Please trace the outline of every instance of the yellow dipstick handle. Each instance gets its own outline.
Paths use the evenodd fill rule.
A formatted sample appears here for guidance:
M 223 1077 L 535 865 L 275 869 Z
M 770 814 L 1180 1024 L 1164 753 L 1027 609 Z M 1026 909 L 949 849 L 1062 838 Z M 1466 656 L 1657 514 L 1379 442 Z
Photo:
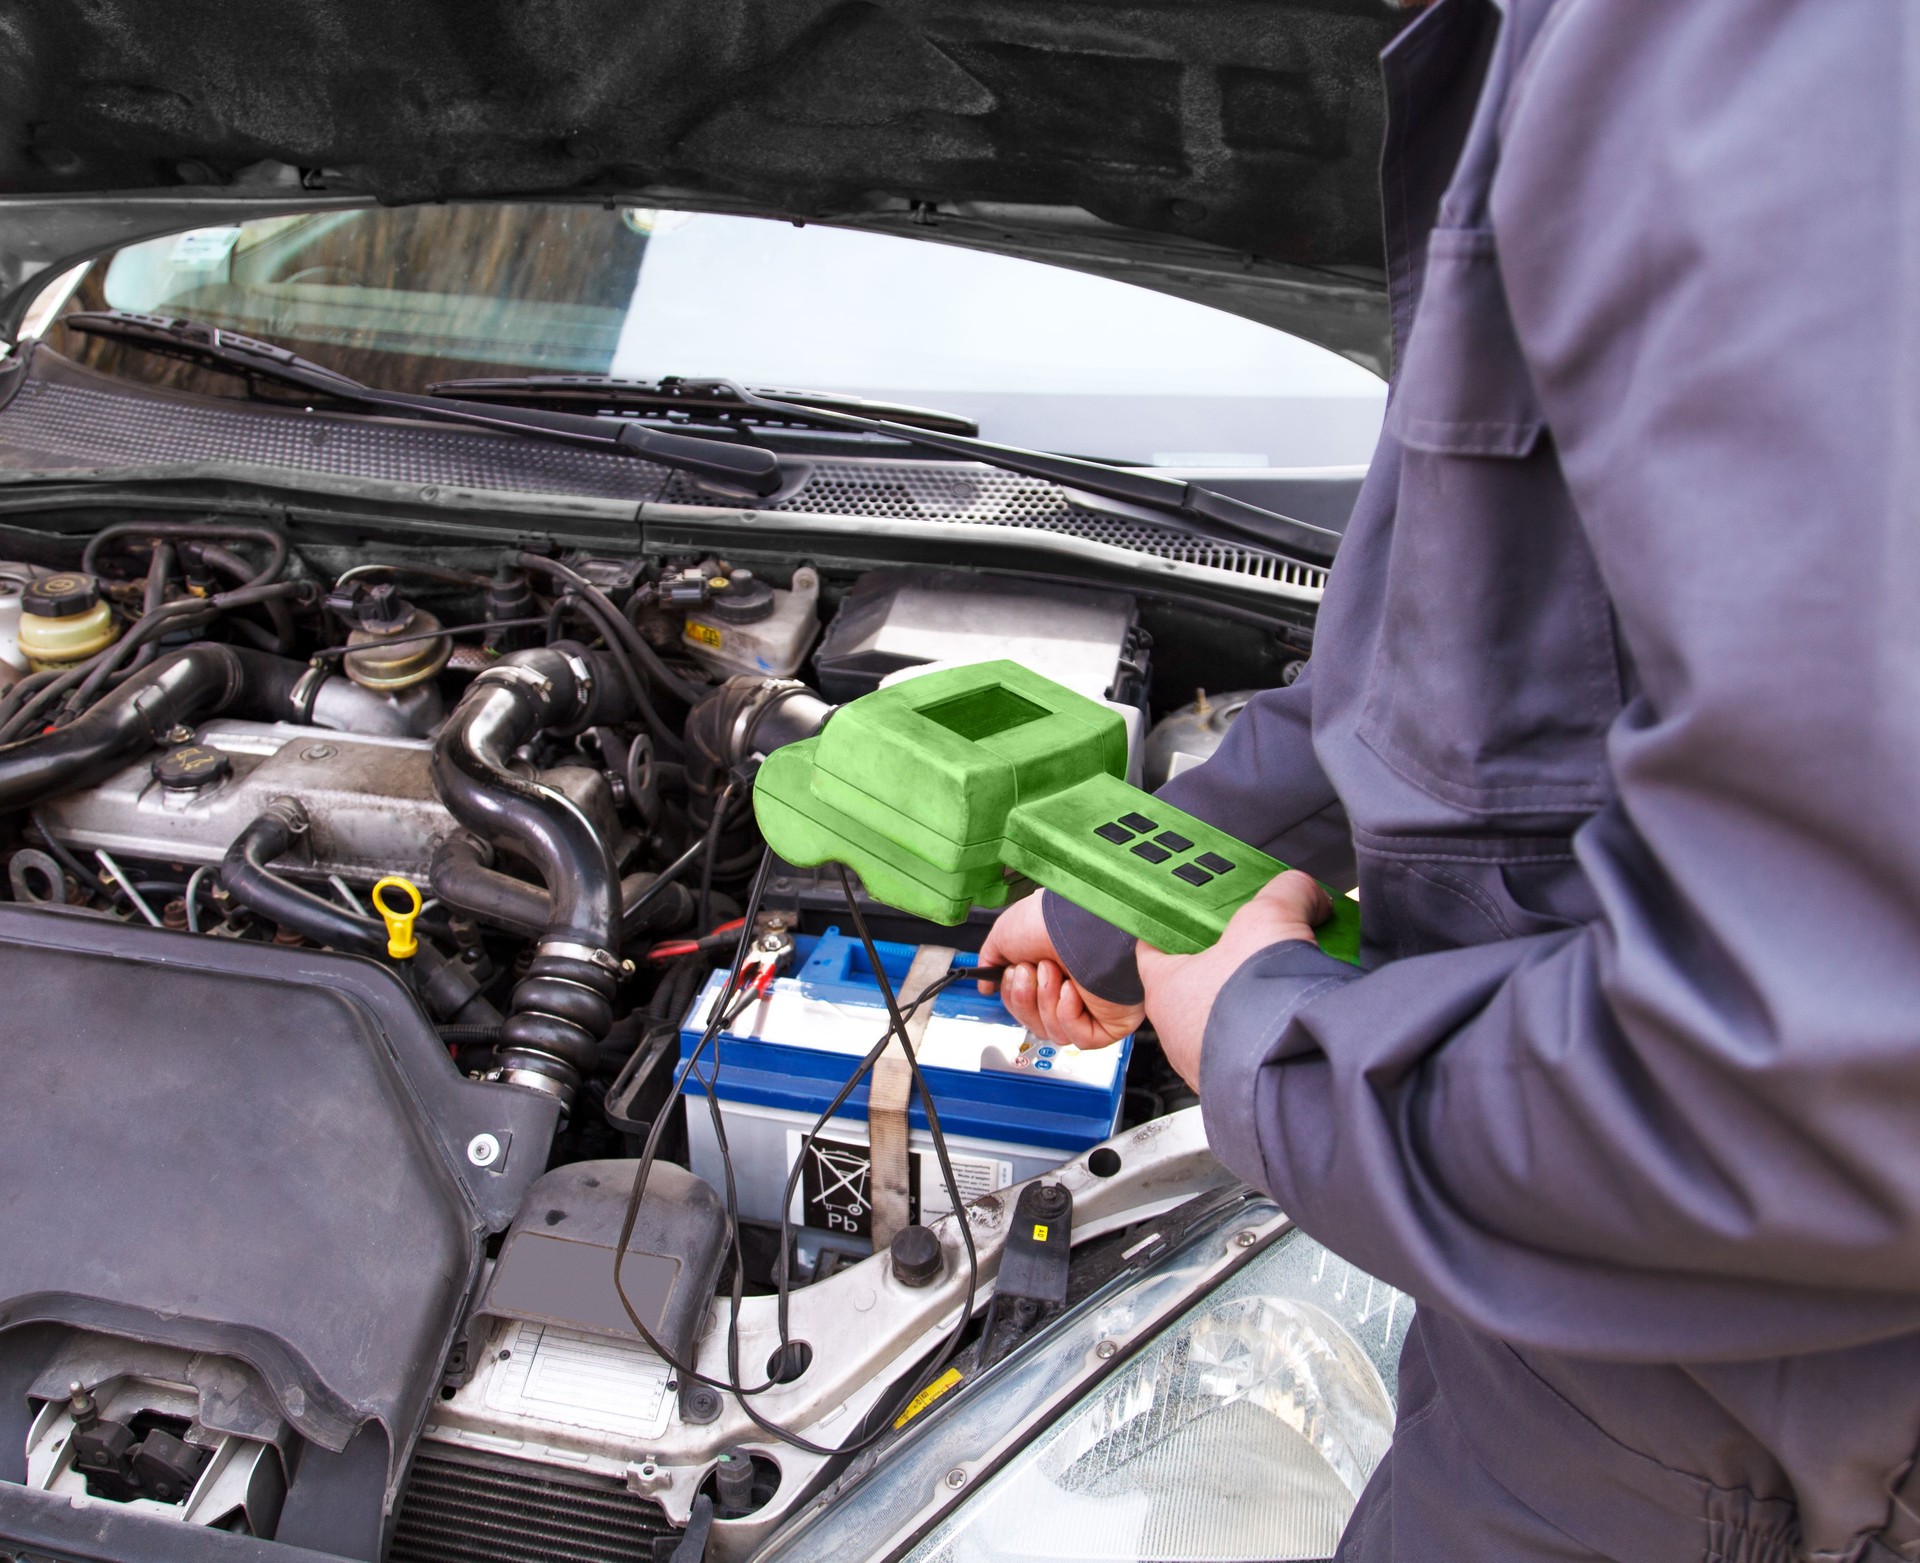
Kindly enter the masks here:
M 419 890 L 405 878 L 389 876 L 377 881 L 372 890 L 373 905 L 385 923 L 388 931 L 388 954 L 395 959 L 411 958 L 417 951 L 418 942 L 413 933 L 413 925 L 422 908 L 423 902 Z M 386 894 L 392 888 L 404 893 L 410 904 L 405 910 L 396 910 L 387 903 Z

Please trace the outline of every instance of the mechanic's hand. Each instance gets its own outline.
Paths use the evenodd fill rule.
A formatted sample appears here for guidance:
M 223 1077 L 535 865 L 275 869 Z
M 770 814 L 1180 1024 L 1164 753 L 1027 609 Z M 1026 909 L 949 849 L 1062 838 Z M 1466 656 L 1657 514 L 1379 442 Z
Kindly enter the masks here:
M 1118 1004 L 1085 992 L 1066 975 L 1045 925 L 1040 894 L 1032 894 L 1012 905 L 997 918 L 979 954 L 981 967 L 1003 967 L 998 989 L 1003 1002 L 1015 1019 L 1036 1035 L 1051 1042 L 1087 1048 L 1103 1047 L 1117 1042 L 1137 1028 L 1145 1013 L 1144 1006 Z M 989 984 L 981 983 L 982 993 L 993 991 Z
M 1197 1091 L 1203 1038 L 1215 999 L 1227 980 L 1253 955 L 1274 944 L 1290 940 L 1313 940 L 1313 928 L 1333 913 L 1331 898 L 1308 873 L 1291 869 L 1272 880 L 1232 917 L 1219 940 L 1208 950 L 1189 956 L 1167 955 L 1141 940 L 1136 953 L 1146 999 L 1146 1008 L 1170 1065 Z

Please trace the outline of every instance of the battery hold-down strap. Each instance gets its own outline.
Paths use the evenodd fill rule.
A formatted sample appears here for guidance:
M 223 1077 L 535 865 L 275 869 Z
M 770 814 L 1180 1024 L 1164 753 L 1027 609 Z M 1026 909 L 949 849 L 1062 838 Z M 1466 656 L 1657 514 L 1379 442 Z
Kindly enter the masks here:
M 900 1230 L 911 1223 L 908 1112 L 912 1089 L 912 1070 L 897 1041 L 877 1059 L 869 1094 L 868 1112 L 872 1194 L 871 1234 L 875 1253 L 885 1251 Z M 924 993 L 947 976 L 958 952 L 951 948 L 929 944 L 918 947 L 897 999 L 903 1010 L 917 1003 Z M 932 1016 L 933 1004 L 926 1004 L 906 1019 L 906 1033 L 916 1054 Z

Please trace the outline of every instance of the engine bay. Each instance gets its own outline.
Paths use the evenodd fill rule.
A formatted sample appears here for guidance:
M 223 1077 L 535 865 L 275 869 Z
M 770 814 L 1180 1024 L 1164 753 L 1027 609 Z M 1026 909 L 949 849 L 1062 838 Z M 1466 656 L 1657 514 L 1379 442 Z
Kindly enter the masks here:
M 297 545 L 266 519 L 122 516 L 0 562 L 0 943 L 17 1088 L 0 1100 L 0 1482 L 126 1514 L 368 1559 L 560 1556 L 556 1514 L 593 1515 L 598 1557 L 743 1558 L 861 1450 L 882 1449 L 948 1385 L 1004 1359 L 1140 1247 L 1149 1225 L 1231 1188 L 1150 1032 L 1088 1054 L 1036 1042 L 972 978 L 991 912 L 947 928 L 892 911 L 840 873 L 772 859 L 753 821 L 752 776 L 765 754 L 815 734 L 848 699 L 943 668 L 1006 657 L 1121 713 L 1133 782 L 1152 787 L 1213 751 L 1252 689 L 1293 679 L 1311 647 L 1307 624 L 1036 575 L 825 557 L 397 542 Z M 912 1040 L 919 1094 L 886 1070 L 861 1075 L 894 1031 Z

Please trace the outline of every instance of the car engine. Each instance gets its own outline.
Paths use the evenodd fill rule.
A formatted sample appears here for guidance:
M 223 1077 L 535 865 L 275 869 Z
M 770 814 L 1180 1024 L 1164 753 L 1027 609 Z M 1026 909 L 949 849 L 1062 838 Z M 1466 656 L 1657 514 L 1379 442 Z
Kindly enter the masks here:
M 1012 1291 L 978 1332 L 968 1323 L 1009 1263 L 1004 1189 L 1046 1187 L 1077 1236 L 1115 1230 L 1225 1183 L 1194 1124 L 1168 1129 L 1189 1097 L 1152 1048 L 1075 1060 L 1038 1047 L 964 976 L 988 915 L 954 930 L 914 923 L 818 872 L 766 861 L 749 800 L 757 758 L 817 731 L 840 701 L 933 667 L 1011 656 L 1126 715 L 1136 780 L 1151 751 L 1152 641 L 1131 594 L 936 568 L 743 567 L 721 556 L 296 545 L 264 522 L 125 518 L 0 568 L 0 941 L 13 1089 L 0 1101 L 0 1487 L 72 1496 L 108 1522 L 231 1531 L 356 1558 L 743 1557 L 853 1440 L 881 1437 L 942 1341 L 983 1361 L 1047 1318 L 1052 1293 Z M 909 1183 L 883 1199 L 863 1087 L 852 1115 L 828 1099 L 878 1034 L 874 958 L 925 1004 L 916 1045 L 955 1072 L 944 1138 L 901 1110 Z M 742 961 L 759 984 L 713 1079 L 688 1060 Z M 954 1189 L 976 1206 L 969 1237 L 931 1234 Z M 1176 679 L 1154 708 L 1186 707 L 1199 689 Z

